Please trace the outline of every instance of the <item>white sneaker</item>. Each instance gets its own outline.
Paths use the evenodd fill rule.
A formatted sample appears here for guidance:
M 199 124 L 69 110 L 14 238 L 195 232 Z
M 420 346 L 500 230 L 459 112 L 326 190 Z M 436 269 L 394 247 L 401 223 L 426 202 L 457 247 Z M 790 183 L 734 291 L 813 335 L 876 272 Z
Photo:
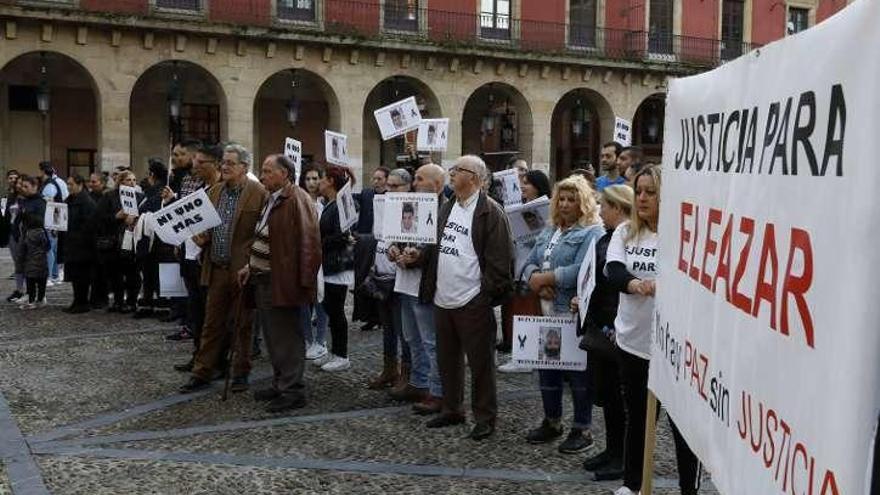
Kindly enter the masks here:
M 50 287 L 57 285 L 57 282 L 54 280 L 50 278 L 51 279 L 47 279 L 46 286 L 47 288 Z
M 19 305 L 19 309 L 22 310 L 32 310 L 37 308 L 35 307 L 37 307 L 35 303 L 30 303 L 26 302 Z
M 20 296 L 22 297 L 12 299 L 9 301 L 13 304 L 18 304 L 20 305 L 28 302 L 28 299 L 26 295 Z
M 346 370 L 351 367 L 350 361 L 348 358 L 344 358 L 337 356 L 333 356 L 333 358 L 328 362 L 321 367 L 322 371 L 333 372 Z
M 335 357 L 331 352 L 326 352 L 324 355 L 319 357 L 312 360 L 312 364 L 319 368 L 331 361 Z
M 498 371 L 502 373 L 529 373 L 532 371 L 531 368 L 521 366 L 512 359 L 506 363 L 502 365 L 498 366 Z
M 312 343 L 308 348 L 306 354 L 306 360 L 314 360 L 322 358 L 328 354 L 328 350 L 325 344 Z
M 635 492 L 625 486 L 623 486 L 619 488 L 614 492 L 614 495 L 638 495 L 638 492 Z

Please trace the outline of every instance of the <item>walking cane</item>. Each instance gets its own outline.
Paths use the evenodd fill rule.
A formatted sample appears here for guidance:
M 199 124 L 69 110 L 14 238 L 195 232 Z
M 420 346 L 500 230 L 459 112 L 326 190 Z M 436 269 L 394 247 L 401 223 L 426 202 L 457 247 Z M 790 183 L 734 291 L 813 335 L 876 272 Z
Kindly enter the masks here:
M 236 301 L 234 306 L 232 339 L 227 354 L 226 374 L 224 387 L 221 398 L 222 401 L 226 401 L 228 397 L 233 370 L 235 354 L 240 331 L 240 320 L 241 316 L 242 300 L 244 296 L 244 290 L 239 286 L 236 296 Z

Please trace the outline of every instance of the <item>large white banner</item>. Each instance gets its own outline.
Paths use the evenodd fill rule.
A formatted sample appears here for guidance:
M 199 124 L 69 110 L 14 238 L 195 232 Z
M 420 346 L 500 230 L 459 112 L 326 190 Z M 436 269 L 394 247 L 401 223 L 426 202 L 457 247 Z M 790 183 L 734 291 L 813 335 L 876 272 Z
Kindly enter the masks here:
M 667 99 L 659 239 L 660 274 L 649 383 L 711 475 L 714 483 L 724 494 L 868 494 L 870 489 L 880 398 L 880 306 L 877 302 L 880 259 L 875 247 L 880 243 L 880 169 L 876 165 L 877 138 L 880 133 L 880 29 L 880 0 L 858 0 L 834 17 L 802 33 L 760 49 L 707 73 L 671 82 Z

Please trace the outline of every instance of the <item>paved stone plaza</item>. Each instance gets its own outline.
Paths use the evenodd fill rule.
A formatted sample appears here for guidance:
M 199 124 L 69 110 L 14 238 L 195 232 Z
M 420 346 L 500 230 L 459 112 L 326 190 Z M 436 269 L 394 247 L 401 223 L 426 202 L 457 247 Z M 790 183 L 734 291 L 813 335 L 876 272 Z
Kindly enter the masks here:
M 382 392 L 368 391 L 363 384 L 381 363 L 381 333 L 351 329 L 352 370 L 333 375 L 308 368 L 308 405 L 290 415 L 271 416 L 245 392 L 224 403 L 219 400 L 219 382 L 213 390 L 186 396 L 176 392 L 187 376 L 173 371 L 172 365 L 187 360 L 192 342 L 168 343 L 162 337 L 174 328 L 151 319 L 139 321 L 99 311 L 71 317 L 60 311 L 70 300 L 70 284 L 48 289 L 49 307 L 26 312 L 4 302 L 0 308 L 0 493 L 33 494 L 243 494 L 304 493 L 519 493 L 589 494 L 610 493 L 619 483 L 596 483 L 579 467 L 585 455 L 561 455 L 554 446 L 530 446 L 522 438 L 542 417 L 535 375 L 499 375 L 500 419 L 496 436 L 480 444 L 464 438 L 469 426 L 439 430 L 425 430 L 423 417 L 412 415 L 408 406 L 392 401 Z M 655 493 L 677 494 L 674 449 L 664 420 L 659 431 Z M 265 386 L 270 370 L 265 354 L 255 361 L 252 388 Z M 0 260 L 0 288 L 4 298 L 11 290 L 11 264 L 7 255 Z M 601 412 L 594 410 L 594 433 L 599 449 L 603 437 Z

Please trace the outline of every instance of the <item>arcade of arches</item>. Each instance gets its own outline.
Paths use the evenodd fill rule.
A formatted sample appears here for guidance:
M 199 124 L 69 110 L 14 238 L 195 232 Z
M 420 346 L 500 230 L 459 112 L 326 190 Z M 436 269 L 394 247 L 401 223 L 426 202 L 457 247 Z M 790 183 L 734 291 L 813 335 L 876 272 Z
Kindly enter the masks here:
M 168 158 L 170 143 L 182 138 L 197 138 L 206 141 L 236 141 L 254 150 L 257 160 L 280 150 L 286 135 L 302 140 L 305 158 L 323 161 L 323 129 L 348 134 L 350 163 L 360 177 L 366 177 L 378 165 L 392 166 L 405 156 L 414 135 L 382 142 L 372 111 L 399 99 L 414 95 L 424 116 L 450 118 L 448 151 L 433 155 L 434 161 L 448 163 L 464 153 L 482 154 L 492 168 L 502 168 L 512 157 L 522 158 L 557 177 L 590 163 L 597 167 L 601 144 L 611 139 L 615 115 L 634 122 L 633 142 L 644 146 L 649 156 L 659 161 L 663 131 L 663 84 L 666 76 L 630 70 L 524 63 L 513 65 L 487 59 L 386 51 L 351 51 L 341 48 L 278 42 L 270 56 L 262 40 L 249 40 L 244 51 L 241 40 L 189 37 L 182 50 L 171 33 L 156 32 L 150 49 L 145 48 L 144 35 L 136 30 L 122 32 L 113 45 L 98 33 L 82 45 L 64 32 L 75 27 L 58 26 L 53 41 L 43 39 L 38 25 L 21 24 L 14 37 L 0 44 L 0 168 L 35 172 L 39 161 L 51 160 L 63 175 L 129 165 L 142 174 L 148 157 Z

